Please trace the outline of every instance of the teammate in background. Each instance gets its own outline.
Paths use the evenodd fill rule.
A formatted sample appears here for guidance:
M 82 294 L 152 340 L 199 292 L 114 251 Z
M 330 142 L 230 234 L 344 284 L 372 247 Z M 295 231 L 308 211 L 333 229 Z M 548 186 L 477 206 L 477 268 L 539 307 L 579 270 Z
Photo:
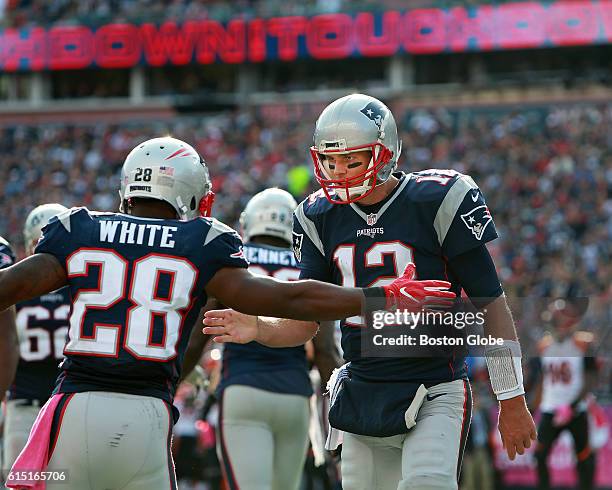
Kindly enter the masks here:
M 476 306 L 483 309 L 486 335 L 506 339 L 503 347 L 486 351 L 493 388 L 500 402 L 499 429 L 510 459 L 523 452 L 536 437 L 535 427 L 524 400 L 520 354 L 514 324 L 493 263 L 485 244 L 498 236 L 482 194 L 471 177 L 448 170 L 430 170 L 410 174 L 394 173 L 401 148 L 394 117 L 385 105 L 373 97 L 355 94 L 340 98 L 324 109 L 316 124 L 312 153 L 316 177 L 323 188 L 303 201 L 295 211 L 293 242 L 302 277 L 347 286 L 386 286 L 413 262 L 419 279 L 445 279 L 457 295 L 463 288 Z M 384 350 L 374 350 L 365 318 L 351 315 L 342 322 L 342 347 L 349 366 L 341 371 L 332 390 L 330 425 L 343 433 L 342 472 L 344 490 L 456 489 L 470 416 L 471 400 L 463 354 L 453 348 L 441 348 L 430 358 L 384 357 Z M 265 345 L 280 347 L 305 341 L 305 329 L 292 328 L 294 321 L 277 319 L 257 321 L 231 311 L 208 311 L 205 318 L 205 333 L 218 336 L 220 342 L 245 342 L 254 338 L 265 339 Z M 328 448 L 334 449 L 339 438 L 331 438 Z M 426 401 L 422 385 L 428 390 Z
M 0 440 L 3 440 L 3 428 L 5 424 L 3 407 L 5 395 L 14 378 L 19 359 L 19 345 L 15 317 L 15 308 L 12 307 L 0 312 L 0 436 Z M 15 262 L 15 256 L 9 244 L 4 238 L 0 237 L 0 269 L 6 268 Z M 0 450 L 0 478 L 2 478 L 4 469 L 8 469 L 8 465 L 5 463 L 6 457 Z
M 223 465 L 225 477 L 231 488 L 250 489 L 273 489 L 294 490 L 299 487 L 308 444 L 309 412 L 309 401 L 312 391 L 304 345 L 275 349 L 253 342 L 244 345 L 227 343 L 223 352 L 222 375 L 219 387 L 220 410 L 218 452 Z M 290 193 L 277 188 L 269 188 L 253 196 L 246 206 L 240 218 L 245 257 L 250 263 L 249 269 L 252 273 L 287 281 L 298 279 L 300 273 L 292 251 L 292 214 L 297 205 Z M 314 338 L 331 333 L 333 346 L 333 330 L 325 328 Z
M 25 449 L 14 463 L 7 486 L 21 488 L 26 482 L 18 480 L 20 474 L 46 470 L 59 473 L 67 470 L 69 479 L 47 482 L 47 488 L 77 489 L 102 488 L 144 489 L 176 488 L 170 445 L 173 422 L 173 399 L 190 330 L 209 293 L 229 306 L 253 314 L 266 314 L 306 320 L 329 320 L 359 314 L 372 289 L 345 288 L 313 281 L 282 282 L 248 273 L 240 238 L 232 229 L 209 217 L 213 198 L 208 171 L 202 159 L 190 145 L 166 136 L 141 143 L 126 157 L 121 176 L 121 213 L 93 213 L 84 208 L 74 208 L 53 218 L 45 228 L 33 255 L 0 272 L 0 310 L 68 285 L 73 300 L 66 346 L 54 395 L 40 412 Z M 447 291 L 448 283 L 401 278 L 386 288 L 384 306 L 412 304 L 412 295 L 418 295 L 418 306 L 427 305 L 431 298 L 451 298 L 455 295 Z M 434 288 L 425 297 L 424 288 Z
M 63 350 L 68 329 L 68 319 L 71 303 L 68 288 L 63 288 L 57 291 L 17 304 L 17 314 L 16 321 L 19 335 L 20 357 L 16 375 L 9 392 L 7 404 L 4 437 L 5 468 L 10 469 L 15 460 L 27 442 L 30 431 L 40 409 L 51 395 L 59 372 L 58 366 L 63 356 Z M 41 235 L 41 230 L 53 216 L 65 212 L 67 208 L 59 204 L 44 204 L 33 209 L 26 219 L 24 227 L 24 241 L 27 255 L 31 255 Z
M 554 332 L 545 336 L 539 343 L 540 381 L 536 389 L 536 406 L 538 401 L 542 416 L 538 430 L 538 442 L 536 450 L 536 457 L 538 468 L 539 489 L 546 490 L 550 489 L 550 483 L 547 459 L 554 442 L 563 431 L 567 430 L 572 434 L 577 462 L 577 470 L 580 490 L 589 490 L 594 488 L 595 465 L 595 455 L 589 443 L 589 429 L 586 397 L 594 386 L 597 368 L 595 358 L 590 352 L 594 336 L 588 332 L 575 331 L 579 319 L 574 313 L 572 305 L 567 305 L 561 310 L 556 310 L 553 314 Z

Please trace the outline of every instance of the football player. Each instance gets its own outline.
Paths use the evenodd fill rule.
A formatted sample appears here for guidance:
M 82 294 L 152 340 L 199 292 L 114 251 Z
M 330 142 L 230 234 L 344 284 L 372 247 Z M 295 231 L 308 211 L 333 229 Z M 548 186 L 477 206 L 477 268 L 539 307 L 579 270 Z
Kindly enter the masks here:
M 19 488 L 33 482 L 20 480 L 43 470 L 60 475 L 67 470 L 64 481 L 46 481 L 47 488 L 77 489 L 102 488 L 143 489 L 177 487 L 169 444 L 175 415 L 172 404 L 188 336 L 208 293 L 233 308 L 253 314 L 273 315 L 304 320 L 330 320 L 362 313 L 366 295 L 373 295 L 373 289 L 345 288 L 314 281 L 281 282 L 249 273 L 240 238 L 232 229 L 209 217 L 213 198 L 208 170 L 199 154 L 190 145 L 168 136 L 142 142 L 130 152 L 121 170 L 121 213 L 96 213 L 78 207 L 54 217 L 46 227 L 33 255 L 0 272 L 0 310 L 68 285 L 72 300 L 67 342 L 54 394 L 41 410 L 26 445 L 9 474 L 7 486 Z M 386 306 L 413 301 L 399 290 L 419 295 L 419 304 L 428 304 L 430 297 L 451 298 L 446 281 L 415 281 L 407 275 L 385 288 Z M 423 288 L 434 288 L 424 295 Z
M 33 424 L 40 409 L 51 395 L 59 372 L 58 365 L 63 356 L 63 350 L 66 339 L 68 319 L 71 303 L 67 287 L 57 291 L 17 304 L 17 324 L 20 348 L 20 357 L 16 375 L 8 393 L 4 438 L 5 468 L 10 468 L 26 443 Z M 41 235 L 41 230 L 53 216 L 65 212 L 67 208 L 58 203 L 40 205 L 32 210 L 26 219 L 24 227 L 24 241 L 27 255 L 31 255 Z
M 309 413 L 309 401 L 312 391 L 304 345 L 276 349 L 254 342 L 245 344 L 227 344 L 223 351 L 222 374 L 219 390 L 220 408 L 218 451 L 223 465 L 225 477 L 231 488 L 252 489 L 298 489 L 300 482 L 308 445 Z M 250 263 L 249 269 L 252 273 L 281 280 L 297 280 L 300 273 L 292 251 L 292 216 L 297 204 L 291 194 L 278 188 L 269 188 L 255 195 L 247 204 L 240 218 L 245 257 Z M 330 329 L 323 329 L 315 338 L 334 331 Z
M 14 378 L 19 359 L 19 346 L 15 318 L 15 308 L 12 307 L 0 312 L 0 437 L 0 441 L 3 440 L 4 412 L 3 402 L 6 393 Z M 0 269 L 5 268 L 11 265 L 15 262 L 15 256 L 11 247 L 5 239 L 0 236 Z M 0 449 L 0 477 L 3 477 L 3 471 L 8 465 L 4 463 L 5 457 Z
M 593 339 L 593 335 L 589 332 L 577 331 L 578 318 L 574 311 L 574 306 L 566 304 L 563 309 L 554 311 L 552 320 L 554 324 L 554 332 L 543 337 L 539 344 L 539 365 L 540 381 L 536 390 L 542 416 L 538 429 L 538 442 L 535 453 L 538 467 L 539 489 L 548 490 L 550 486 L 547 458 L 554 443 L 560 434 L 567 429 L 572 434 L 576 456 L 580 490 L 588 490 L 594 488 L 595 465 L 595 455 L 589 443 L 589 429 L 586 397 L 594 386 L 597 369 L 595 357 L 591 354 Z
M 485 335 L 502 339 L 503 345 L 485 350 L 493 388 L 500 402 L 499 429 L 510 459 L 523 452 L 536 437 L 535 426 L 525 404 L 520 357 L 513 321 L 491 258 L 485 244 L 498 236 L 481 191 L 470 177 L 450 170 L 430 170 L 406 174 L 394 171 L 402 148 L 392 113 L 381 101 L 366 95 L 354 94 L 338 99 L 324 109 L 317 122 L 311 151 L 317 180 L 323 188 L 303 201 L 295 211 L 293 240 L 296 257 L 300 262 L 301 277 L 352 287 L 385 287 L 413 262 L 419 279 L 443 279 L 450 282 L 452 292 L 464 290 L 485 317 Z M 351 316 L 342 321 L 342 346 L 348 366 L 340 372 L 331 391 L 330 425 L 344 433 L 342 456 L 343 489 L 348 490 L 456 489 L 467 431 L 470 423 L 471 400 L 463 352 L 453 347 L 441 347 L 428 357 L 389 352 L 374 347 L 375 336 L 365 317 Z M 219 342 L 244 342 L 254 338 L 264 339 L 267 346 L 283 346 L 305 341 L 305 329 L 295 328 L 291 320 L 252 318 L 224 311 L 208 311 L 203 332 L 219 336 Z M 449 336 L 458 336 L 459 325 L 445 329 Z M 338 437 L 330 439 L 330 447 L 337 445 Z M 396 330 L 387 329 L 387 335 L 393 335 Z

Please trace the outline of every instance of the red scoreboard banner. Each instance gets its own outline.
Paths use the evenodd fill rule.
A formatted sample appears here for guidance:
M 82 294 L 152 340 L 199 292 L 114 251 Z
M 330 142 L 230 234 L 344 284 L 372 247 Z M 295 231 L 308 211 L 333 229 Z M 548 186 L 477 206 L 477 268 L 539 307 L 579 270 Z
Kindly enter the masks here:
M 235 19 L 223 23 L 208 19 L 181 23 L 144 24 L 114 23 L 98 27 L 58 25 L 50 28 L 6 29 L 0 35 L 0 70 L 8 72 L 94 68 L 128 68 L 140 64 L 151 66 L 222 63 L 255 63 L 269 60 L 292 61 L 299 58 L 324 59 L 388 56 L 403 52 L 412 54 L 542 48 L 604 44 L 612 42 L 612 0 L 577 0 L 545 3 L 535 2 L 517 2 L 497 6 L 485 5 L 473 8 L 429 9 L 399 11 L 324 14 L 310 17 L 297 16 L 247 20 Z

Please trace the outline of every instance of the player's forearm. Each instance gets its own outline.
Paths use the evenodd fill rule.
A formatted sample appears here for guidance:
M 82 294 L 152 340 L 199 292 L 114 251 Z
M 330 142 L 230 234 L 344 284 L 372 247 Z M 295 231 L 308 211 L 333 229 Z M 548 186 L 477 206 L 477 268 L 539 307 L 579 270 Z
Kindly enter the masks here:
M 512 315 L 507 303 L 505 295 L 503 294 L 490 303 L 483 309 L 485 320 L 484 333 L 493 337 L 517 341 L 517 336 Z
M 19 345 L 14 321 L 15 313 L 15 308 L 10 308 L 0 313 L 0 398 L 4 394 L 13 381 L 16 371 L 19 358 Z
M 502 294 L 483 309 L 485 316 L 485 334 L 508 341 L 501 351 L 493 347 L 484 349 L 492 387 L 502 407 L 506 406 L 510 409 L 515 409 L 518 402 L 522 409 L 525 402 L 521 361 L 521 354 L 513 319 L 504 294 Z
M 274 348 L 283 347 L 291 347 L 303 345 L 316 334 L 318 327 L 316 323 L 308 321 L 303 321 L 266 317 L 258 317 L 257 322 L 258 331 L 256 341 L 261 344 Z
M 364 294 L 362 288 L 347 288 L 312 280 L 288 282 L 278 281 L 264 277 L 251 279 L 247 284 L 244 290 L 253 292 L 246 295 L 242 292 L 227 298 L 220 298 L 224 304 L 246 314 L 307 321 L 326 320 L 336 320 L 362 314 L 362 309 L 365 302 Z

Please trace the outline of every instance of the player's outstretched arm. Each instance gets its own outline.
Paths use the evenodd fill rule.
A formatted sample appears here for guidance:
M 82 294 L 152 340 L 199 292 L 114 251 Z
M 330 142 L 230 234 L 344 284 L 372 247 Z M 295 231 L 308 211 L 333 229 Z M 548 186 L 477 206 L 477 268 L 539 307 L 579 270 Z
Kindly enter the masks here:
M 220 269 L 207 285 L 207 293 L 215 296 L 225 304 L 246 314 L 279 317 L 300 320 L 330 320 L 348 317 L 366 310 L 365 300 L 368 295 L 367 309 L 378 310 L 387 308 L 418 309 L 434 304 L 442 304 L 454 298 L 455 294 L 447 290 L 451 284 L 445 281 L 429 280 L 419 281 L 414 279 L 415 269 L 414 264 L 409 264 L 403 275 L 389 285 L 378 288 L 345 288 L 313 280 L 286 282 L 252 274 L 245 269 L 229 268 Z M 230 310 L 216 310 L 206 313 L 204 333 L 216 336 L 215 341 L 225 342 L 244 343 L 254 340 L 273 347 L 283 347 L 302 344 L 316 334 L 316 326 L 308 321 L 300 325 L 293 321 L 276 318 L 259 319 Z
M 449 291 L 450 283 L 446 281 L 432 280 L 415 280 L 415 265 L 410 262 L 402 275 L 389 284 L 381 287 L 357 288 L 347 288 L 313 280 L 288 281 L 280 281 L 267 277 L 254 275 L 247 270 L 239 268 L 220 268 L 206 286 L 207 293 L 214 296 L 226 305 L 246 314 L 261 315 L 300 320 L 336 320 L 362 314 L 367 310 L 396 309 L 420 310 L 433 305 L 452 304 L 455 294 Z M 369 299 L 366 306 L 366 295 Z
M 203 333 L 214 336 L 214 342 L 224 343 L 228 342 L 242 344 L 254 341 L 272 348 L 285 347 L 291 347 L 303 345 L 317 333 L 318 326 L 316 322 L 284 319 L 268 317 L 261 317 L 244 314 L 231 309 L 207 311 L 205 315 Z
M 333 320 L 361 314 L 365 300 L 363 288 L 345 288 L 312 280 L 287 282 L 254 275 L 245 269 L 225 267 L 217 271 L 206 287 L 207 293 L 215 297 L 225 305 L 243 313 L 254 315 L 261 315 L 300 320 Z
M 19 302 L 27 300 L 55 290 L 67 284 L 67 277 L 64 269 L 53 255 L 42 253 L 37 253 L 7 268 L 0 270 L 0 311 Z

